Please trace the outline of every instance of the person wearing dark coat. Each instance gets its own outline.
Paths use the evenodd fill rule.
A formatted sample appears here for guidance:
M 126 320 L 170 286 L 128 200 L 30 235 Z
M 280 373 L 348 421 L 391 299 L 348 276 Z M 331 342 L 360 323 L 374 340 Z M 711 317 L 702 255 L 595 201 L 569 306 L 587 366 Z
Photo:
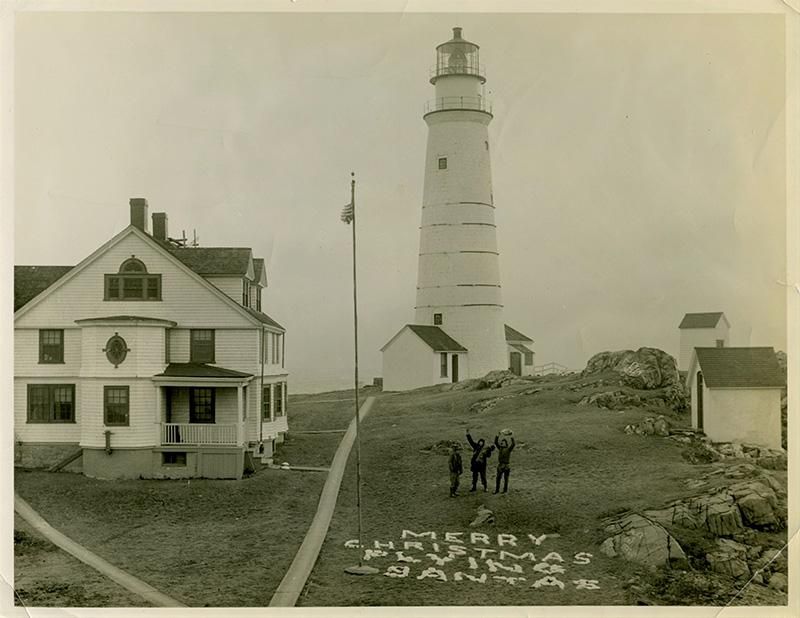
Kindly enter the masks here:
M 510 436 L 510 445 L 505 437 L 499 441 L 499 436 L 495 436 L 494 444 L 498 451 L 498 464 L 496 478 L 496 486 L 494 494 L 498 493 L 500 489 L 501 476 L 504 481 L 503 493 L 506 493 L 508 488 L 508 482 L 510 471 L 510 455 L 515 446 L 514 436 Z
M 477 483 L 479 476 L 485 492 L 487 490 L 486 471 L 487 461 L 495 447 L 491 446 L 485 447 L 485 440 L 481 437 L 476 443 L 470 434 L 469 429 L 467 429 L 466 437 L 473 451 L 471 461 L 472 485 L 471 492 L 475 492 L 477 487 Z
M 453 444 L 451 447 L 451 452 L 449 460 L 450 484 L 450 497 L 456 497 L 459 484 L 459 478 L 463 471 L 462 461 L 460 453 L 461 447 L 457 444 Z

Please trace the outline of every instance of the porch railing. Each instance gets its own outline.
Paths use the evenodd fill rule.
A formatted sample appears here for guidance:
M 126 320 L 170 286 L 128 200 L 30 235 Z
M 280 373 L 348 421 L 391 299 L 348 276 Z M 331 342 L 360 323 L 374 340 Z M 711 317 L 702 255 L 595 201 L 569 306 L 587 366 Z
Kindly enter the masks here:
M 235 445 L 239 444 L 238 424 L 201 424 L 179 423 L 162 423 L 161 440 L 162 445 Z

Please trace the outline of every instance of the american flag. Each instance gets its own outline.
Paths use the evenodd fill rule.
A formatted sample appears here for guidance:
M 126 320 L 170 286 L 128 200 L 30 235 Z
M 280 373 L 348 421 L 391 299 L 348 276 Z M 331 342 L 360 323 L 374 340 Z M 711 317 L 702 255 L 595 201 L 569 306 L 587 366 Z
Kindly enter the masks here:
M 350 224 L 353 220 L 355 215 L 354 212 L 354 205 L 352 202 L 343 207 L 341 215 L 341 220 L 347 224 Z

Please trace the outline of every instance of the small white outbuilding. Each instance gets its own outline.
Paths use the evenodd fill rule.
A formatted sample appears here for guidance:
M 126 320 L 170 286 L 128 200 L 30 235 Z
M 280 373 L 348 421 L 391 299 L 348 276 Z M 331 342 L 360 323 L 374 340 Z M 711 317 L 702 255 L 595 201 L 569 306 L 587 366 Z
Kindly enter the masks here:
M 781 448 L 781 396 L 785 381 L 773 348 L 769 347 L 714 347 L 694 349 L 686 379 L 691 391 L 691 406 L 692 426 L 703 431 L 714 442 L 733 442 L 754 444 L 771 448 Z
M 437 326 L 411 324 L 407 324 L 381 348 L 383 355 L 383 391 L 401 391 L 450 382 L 456 382 L 469 375 L 467 364 L 467 349 Z
M 520 376 L 528 376 L 534 374 L 535 359 L 535 353 L 529 346 L 534 343 L 532 339 L 506 324 L 505 327 L 505 334 L 508 356 L 508 367 L 510 371 Z
M 706 312 L 704 313 L 686 313 L 679 325 L 680 339 L 680 349 L 678 363 L 678 370 L 687 371 L 695 347 L 729 347 L 729 333 L 730 325 L 723 312 Z

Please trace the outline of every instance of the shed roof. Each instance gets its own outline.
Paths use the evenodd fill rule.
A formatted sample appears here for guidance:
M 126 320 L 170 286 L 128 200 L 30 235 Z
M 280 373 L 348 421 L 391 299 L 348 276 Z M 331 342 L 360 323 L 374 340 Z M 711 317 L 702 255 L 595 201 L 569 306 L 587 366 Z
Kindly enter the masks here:
M 250 262 L 252 258 L 252 251 L 248 248 L 195 247 L 193 248 L 174 248 L 168 249 L 174 256 L 196 273 L 202 275 L 235 275 L 244 276 L 248 273 Z
M 416 325 L 410 324 L 406 325 L 425 342 L 430 347 L 436 352 L 453 351 L 466 351 L 468 350 L 448 335 L 439 326 L 421 325 Z
M 163 377 L 186 377 L 209 378 L 243 378 L 252 377 L 253 374 L 240 372 L 233 370 L 200 363 L 170 363 L 163 373 L 157 375 Z
M 73 268 L 72 266 L 23 266 L 14 266 L 14 308 L 15 312 L 59 279 Z
M 526 346 L 521 344 L 511 343 L 510 346 L 519 352 L 523 353 L 524 354 L 533 354 L 533 351 Z
M 722 312 L 708 312 L 704 313 L 686 313 L 679 326 L 679 329 L 708 328 L 712 328 L 716 327 L 720 319 L 725 317 Z
M 509 326 L 510 325 L 505 325 L 505 337 L 506 341 L 524 341 L 533 343 L 533 340 L 520 332 Z
M 781 387 L 785 386 L 785 380 L 772 347 L 729 347 L 715 348 L 694 348 L 706 385 L 710 388 L 748 388 Z

